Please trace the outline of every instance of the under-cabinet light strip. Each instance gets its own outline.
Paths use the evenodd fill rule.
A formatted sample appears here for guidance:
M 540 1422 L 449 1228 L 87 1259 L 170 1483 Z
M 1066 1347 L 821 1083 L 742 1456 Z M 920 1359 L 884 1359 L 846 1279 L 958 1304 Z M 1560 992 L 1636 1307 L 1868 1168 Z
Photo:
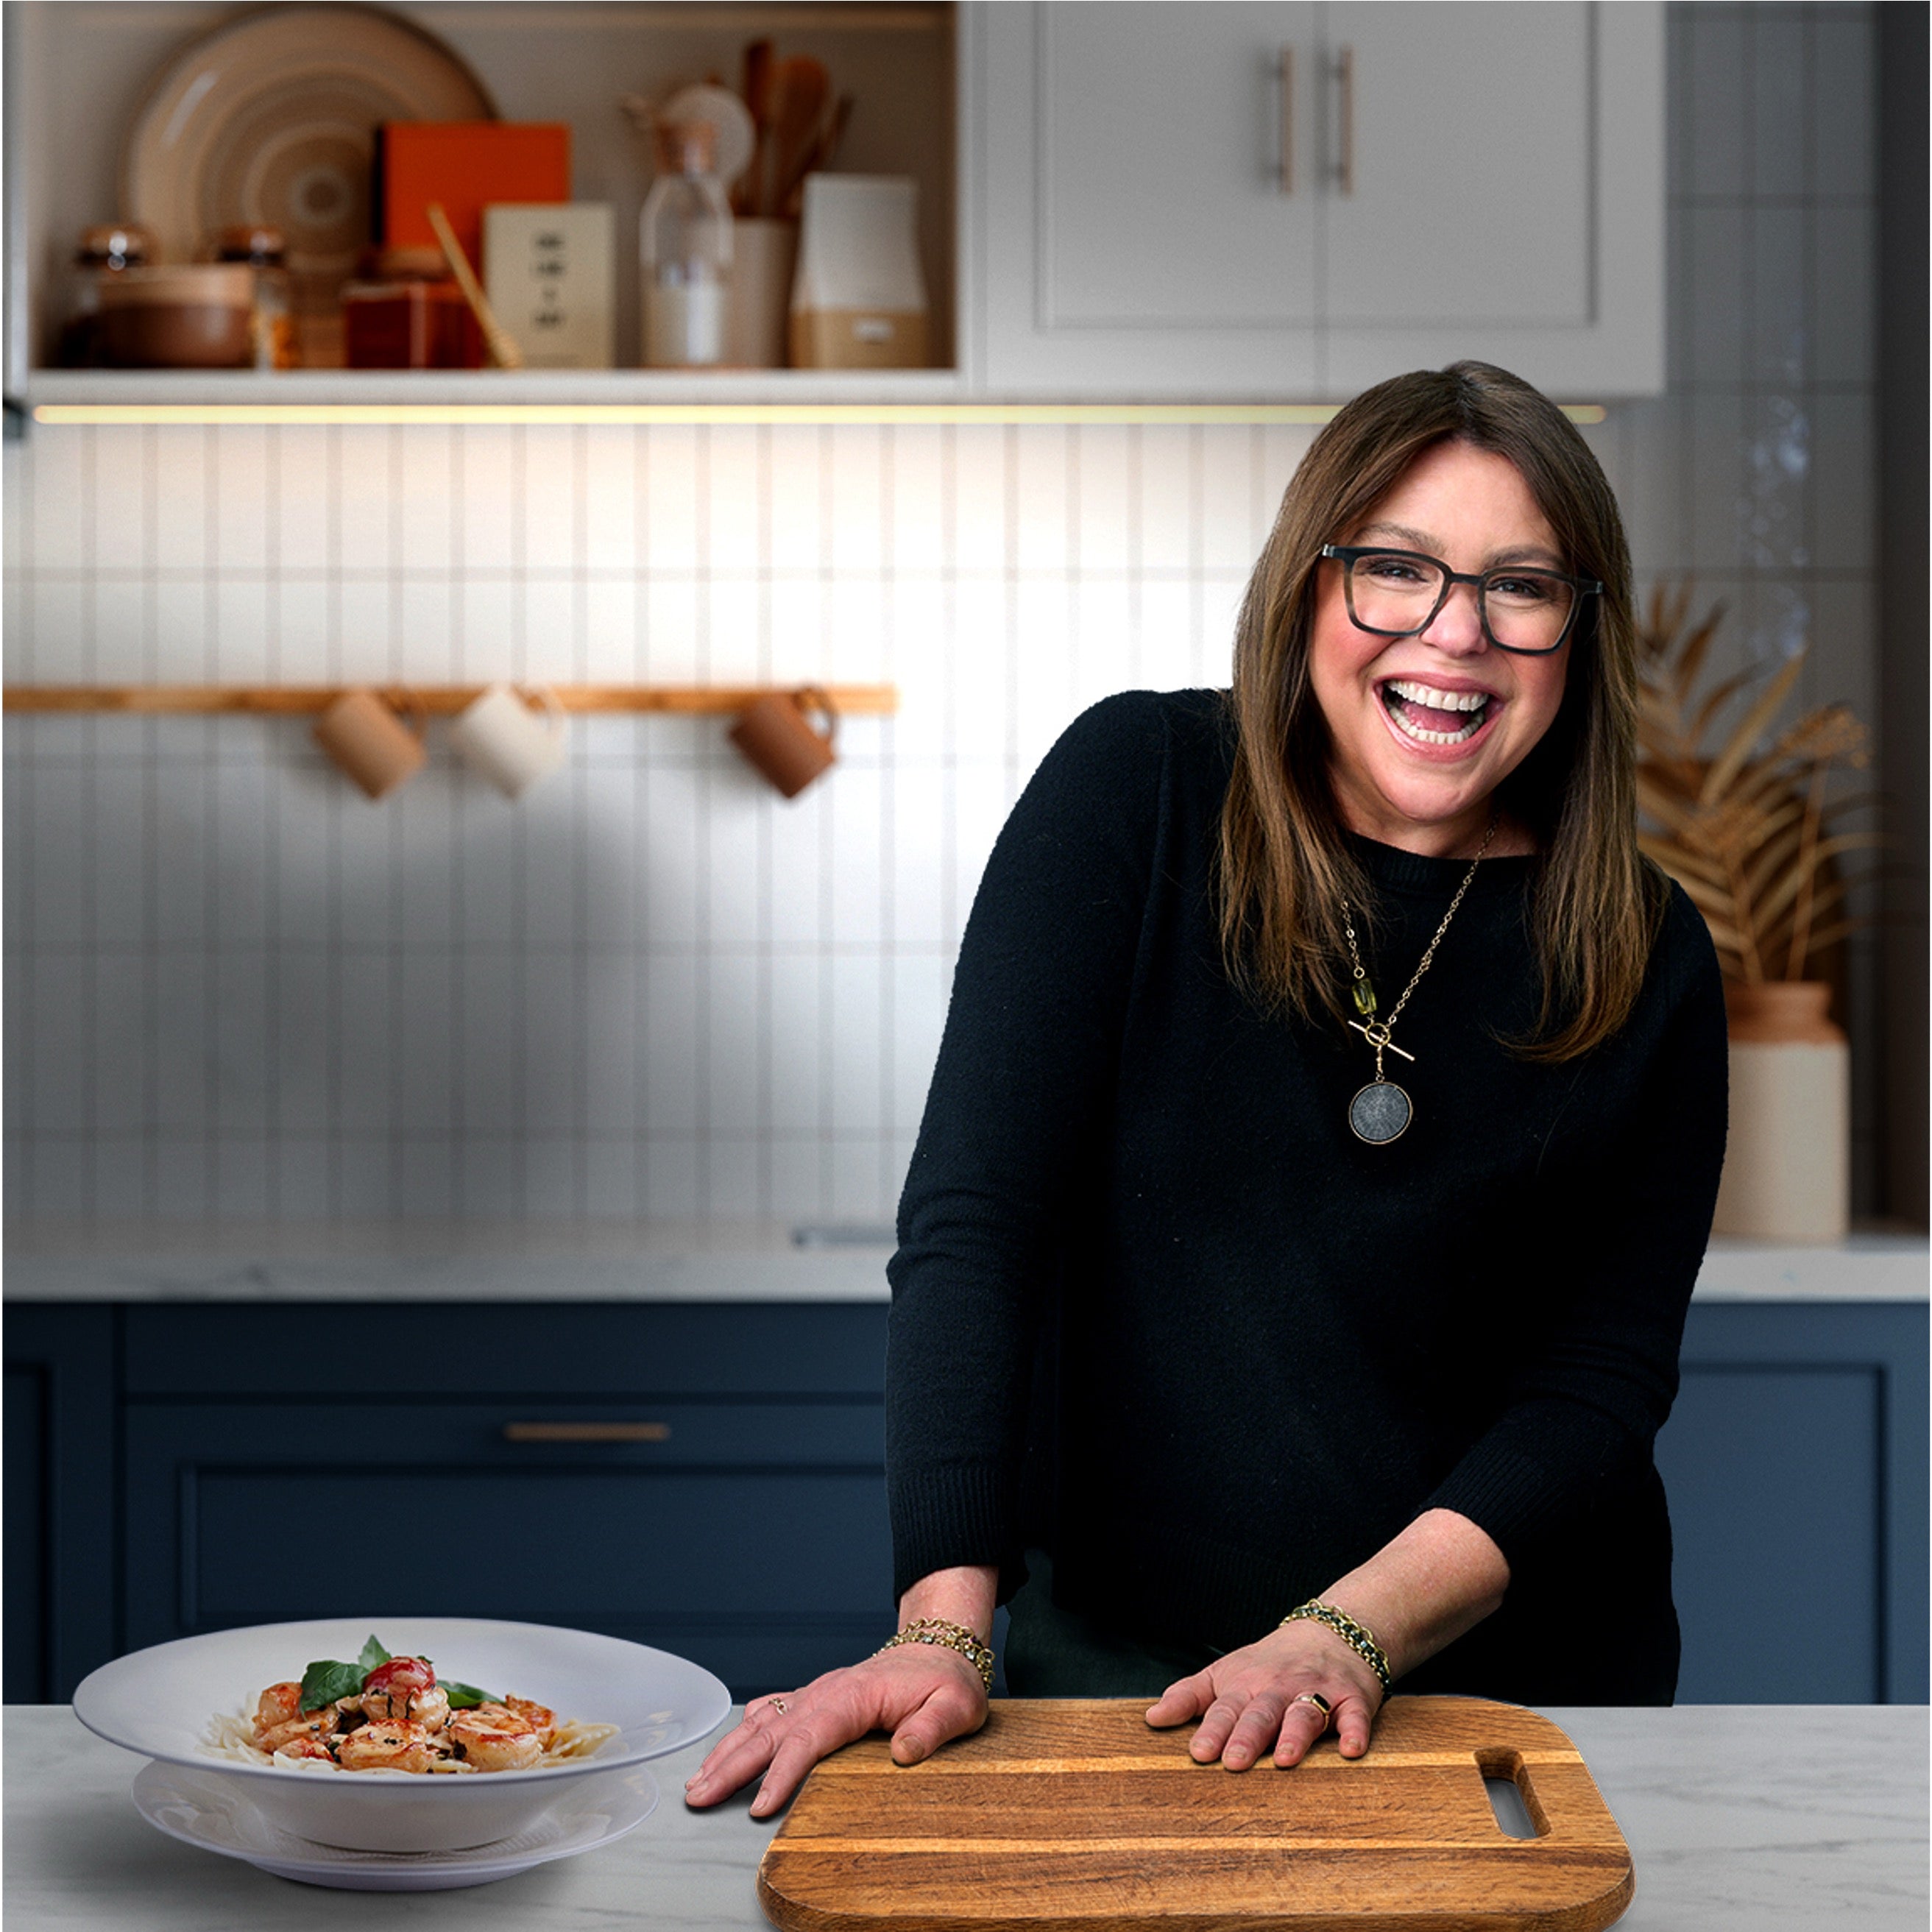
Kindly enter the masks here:
M 350 686 L 346 684 L 326 686 L 7 685 L 0 700 L 7 712 L 48 713 L 96 712 L 150 714 L 223 713 L 304 714 L 326 712 Z M 566 712 L 734 715 L 780 687 L 775 686 L 536 686 Z M 380 687 L 400 707 L 444 716 L 459 713 L 484 694 L 485 686 L 410 686 L 392 682 Z M 838 716 L 892 716 L 898 711 L 898 692 L 893 685 L 811 686 Z
M 1337 413 L 1340 404 L 44 404 L 34 406 L 34 421 L 50 426 L 534 425 L 992 425 L 1019 424 L 1321 425 Z M 1573 422 L 1590 425 L 1605 420 L 1603 405 L 1565 405 L 1564 412 Z

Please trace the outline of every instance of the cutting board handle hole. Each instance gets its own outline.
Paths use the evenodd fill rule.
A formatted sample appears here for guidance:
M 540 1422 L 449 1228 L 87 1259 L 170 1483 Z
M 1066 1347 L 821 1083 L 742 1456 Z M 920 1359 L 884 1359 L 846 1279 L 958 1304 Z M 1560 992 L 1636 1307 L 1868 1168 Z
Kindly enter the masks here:
M 1491 1808 L 1500 1832 L 1512 1839 L 1529 1840 L 1548 1834 L 1549 1822 L 1531 1787 L 1525 1765 L 1519 1753 L 1509 1748 L 1480 1750 L 1476 1754 Z

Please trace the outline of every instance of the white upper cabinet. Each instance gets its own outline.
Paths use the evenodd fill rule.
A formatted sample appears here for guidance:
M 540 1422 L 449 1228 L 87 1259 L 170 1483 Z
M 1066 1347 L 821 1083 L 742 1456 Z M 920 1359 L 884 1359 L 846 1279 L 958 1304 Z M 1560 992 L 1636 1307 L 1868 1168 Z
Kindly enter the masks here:
M 1304 0 L 1304 4 L 1006 0 L 965 10 L 964 36 L 974 373 L 993 394 L 1288 400 L 1345 396 L 1391 373 L 1470 355 L 1505 364 L 1568 400 L 1653 392 L 1663 388 L 1663 9 L 1646 0 Z

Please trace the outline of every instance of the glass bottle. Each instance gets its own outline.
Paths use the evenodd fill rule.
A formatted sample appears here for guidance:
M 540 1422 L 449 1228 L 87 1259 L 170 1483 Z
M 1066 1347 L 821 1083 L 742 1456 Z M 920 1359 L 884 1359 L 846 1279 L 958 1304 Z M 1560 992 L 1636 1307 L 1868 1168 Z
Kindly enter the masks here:
M 56 361 L 61 368 L 98 367 L 99 280 L 102 276 L 148 263 L 154 255 L 152 238 L 148 230 L 130 222 L 88 226 L 80 234 L 66 282 Z
M 732 244 L 731 218 L 724 187 L 713 171 L 716 131 L 708 122 L 661 123 L 656 130 L 658 172 L 639 218 L 643 302 L 642 362 L 646 367 L 714 367 L 724 360 Z
M 255 296 L 253 326 L 255 368 L 260 370 L 287 370 L 299 365 L 290 277 L 286 265 L 286 241 L 281 230 L 266 224 L 243 224 L 220 230 L 212 239 L 209 258 L 218 262 L 248 265 L 254 270 Z

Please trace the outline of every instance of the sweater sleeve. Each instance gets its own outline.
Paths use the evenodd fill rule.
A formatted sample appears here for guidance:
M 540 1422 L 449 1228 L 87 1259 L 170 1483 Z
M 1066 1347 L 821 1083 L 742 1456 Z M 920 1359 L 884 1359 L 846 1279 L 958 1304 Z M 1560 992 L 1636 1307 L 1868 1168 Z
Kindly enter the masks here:
M 1539 1346 L 1515 1378 L 1504 1408 L 1422 1507 L 1456 1510 L 1485 1529 L 1510 1562 L 1543 1537 L 1572 1528 L 1644 1467 L 1678 1390 L 1678 1358 L 1688 1300 L 1708 1243 L 1724 1155 L 1727 1113 L 1727 1034 L 1720 970 L 1707 928 L 1682 890 L 1675 885 L 1651 969 L 1665 1010 L 1650 1040 L 1639 1091 L 1608 1159 L 1594 1161 L 1543 1205 L 1546 1250 L 1556 1261 L 1548 1286 L 1553 1308 Z
M 895 1597 L 934 1569 L 984 1563 L 1017 1571 L 1019 1492 L 1034 1344 L 1070 1197 L 1102 1135 L 1112 1102 L 1124 1020 L 1145 912 L 1166 767 L 1166 713 L 1155 694 L 1130 692 L 1101 701 L 1070 726 L 1023 791 L 993 849 L 963 936 L 940 1050 L 899 1208 L 886 1376 L 886 1474 L 895 1559 Z

